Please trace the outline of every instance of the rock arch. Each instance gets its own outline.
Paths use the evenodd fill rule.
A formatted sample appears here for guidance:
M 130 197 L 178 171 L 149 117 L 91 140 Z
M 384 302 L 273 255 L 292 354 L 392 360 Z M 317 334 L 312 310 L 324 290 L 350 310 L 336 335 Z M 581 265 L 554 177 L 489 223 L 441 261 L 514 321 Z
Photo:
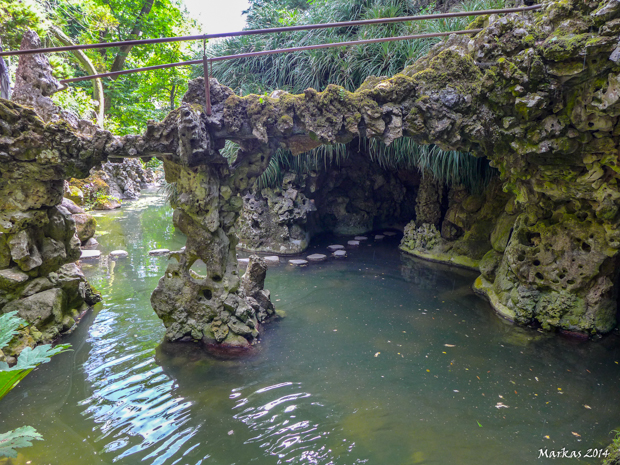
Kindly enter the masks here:
M 620 5 L 617 1 L 565 0 L 561 2 L 545 1 L 542 12 L 477 19 L 476 24 L 486 27 L 472 39 L 457 35 L 433 48 L 428 55 L 390 79 L 370 78 L 354 93 L 332 85 L 322 92 L 309 89 L 297 96 L 279 92 L 274 97 L 240 96 L 211 80 L 212 117 L 203 113 L 204 91 L 202 79 L 192 81 L 181 106 L 159 123 L 150 122 L 144 135 L 117 138 L 104 131 L 56 121 L 45 124 L 29 109 L 0 99 L 2 178 L 0 185 L 2 216 L 0 246 L 10 248 L 9 262 L 0 264 L 5 269 L 21 268 L 29 283 L 36 267 L 25 271 L 8 244 L 18 235 L 41 227 L 41 212 L 56 208 L 63 196 L 58 183 L 70 176 L 85 176 L 89 168 L 107 158 L 160 156 L 164 161 L 167 180 L 178 186 L 174 222 L 188 237 L 185 254 L 171 264 L 153 294 L 152 304 L 166 326 L 168 339 L 193 338 L 233 345 L 250 343 L 256 336 L 257 321 L 272 312 L 268 292 L 261 288 L 265 270 L 259 261 L 251 266 L 247 282 L 238 276 L 233 226 L 241 208 L 242 195 L 267 166 L 271 152 L 282 146 L 297 154 L 322 144 L 349 141 L 356 136 L 377 137 L 388 143 L 405 135 L 422 144 L 434 143 L 445 149 L 468 151 L 487 158 L 500 170 L 504 191 L 515 197 L 510 211 L 517 216 L 510 239 L 486 256 L 476 286 L 502 315 L 521 323 L 538 322 L 544 326 L 589 334 L 609 332 L 615 325 L 618 258 L 620 245 L 618 172 L 620 96 L 619 35 Z M 242 147 L 232 168 L 219 153 L 227 139 L 237 142 Z M 206 277 L 191 276 L 189 269 L 197 258 L 209 264 Z M 33 173 L 45 173 L 33 184 Z M 4 295 L 8 286 L 0 280 Z M 25 197 L 26 188 L 35 195 Z

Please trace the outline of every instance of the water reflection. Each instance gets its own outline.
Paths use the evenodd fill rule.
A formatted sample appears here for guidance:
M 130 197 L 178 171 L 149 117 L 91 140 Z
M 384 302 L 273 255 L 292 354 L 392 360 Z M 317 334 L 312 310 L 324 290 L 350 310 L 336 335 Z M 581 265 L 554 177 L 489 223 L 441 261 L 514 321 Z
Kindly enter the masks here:
M 149 305 L 150 294 L 167 265 L 166 257 L 148 257 L 150 248 L 180 248 L 185 240 L 171 228 L 170 210 L 159 199 L 144 197 L 144 204 L 101 215 L 98 220 L 104 235 L 100 240 L 104 253 L 122 247 L 130 253 L 127 259 L 85 265 L 85 272 L 105 297 L 105 307 L 90 315 L 69 339 L 76 351 L 58 356 L 32 374 L 0 404 L 0 432 L 31 423 L 46 439 L 23 451 L 20 463 L 83 464 L 324 464 L 520 464 L 535 463 L 539 447 L 583 449 L 605 445 L 609 431 L 620 426 L 620 342 L 617 335 L 586 343 L 509 325 L 469 289 L 476 273 L 399 255 L 396 238 L 350 250 L 347 260 L 322 262 L 305 268 L 273 267 L 266 281 L 277 308 L 286 311 L 287 318 L 266 326 L 259 346 L 243 357 L 212 356 L 193 344 L 162 344 L 163 327 Z M 317 241 L 311 251 L 324 252 L 327 242 Z M 557 461 L 553 463 L 588 463 L 582 460 Z

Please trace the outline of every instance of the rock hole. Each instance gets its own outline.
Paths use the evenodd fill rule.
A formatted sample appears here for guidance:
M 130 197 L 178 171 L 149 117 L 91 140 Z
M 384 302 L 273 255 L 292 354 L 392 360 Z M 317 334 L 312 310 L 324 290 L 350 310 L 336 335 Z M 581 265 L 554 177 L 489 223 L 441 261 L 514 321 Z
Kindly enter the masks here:
M 568 280 L 567 283 L 568 285 L 572 285 L 576 283 L 575 282 L 574 280 Z
M 212 276 L 214 277 L 212 278 L 214 282 L 220 282 L 222 281 L 222 277 L 218 275 L 214 275 L 216 276 Z
M 212 296 L 212 291 L 210 289 L 206 289 L 202 291 L 203 296 L 208 300 L 211 300 L 213 295 Z
M 588 216 L 586 212 L 580 212 L 576 214 L 576 216 L 580 221 L 584 221 L 586 220 Z
M 530 233 L 528 232 L 526 236 L 527 238 L 527 245 L 530 246 L 538 245 L 540 242 L 540 234 L 538 233 Z
M 523 262 L 525 260 L 525 256 L 521 255 L 519 255 L 517 259 L 519 262 Z
M 567 276 L 563 273 L 562 273 L 558 275 L 558 278 L 561 280 L 565 278 Z
M 581 246 L 582 250 L 585 252 L 589 252 L 591 251 L 591 247 L 588 243 L 584 242 L 583 242 Z
M 533 265 L 535 266 L 539 266 L 541 263 L 540 261 L 536 259 L 536 260 L 533 261 Z
M 535 277 L 540 280 L 543 280 L 544 279 L 543 275 L 539 272 L 535 274 Z
M 589 122 L 588 125 L 588 127 L 593 127 L 594 125 L 594 123 L 593 122 Z

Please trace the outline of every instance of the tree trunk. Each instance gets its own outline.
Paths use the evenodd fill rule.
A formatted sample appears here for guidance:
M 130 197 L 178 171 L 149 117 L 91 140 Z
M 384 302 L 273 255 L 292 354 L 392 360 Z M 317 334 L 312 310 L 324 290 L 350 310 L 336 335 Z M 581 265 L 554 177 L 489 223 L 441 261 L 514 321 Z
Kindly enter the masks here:
M 123 40 L 133 40 L 138 39 L 142 32 L 143 20 L 150 12 L 153 6 L 154 0 L 146 0 L 137 18 L 130 35 Z M 131 45 L 125 45 L 120 47 L 111 68 L 110 72 L 119 71 L 123 68 L 125 61 L 133 46 Z
M 97 125 L 103 128 L 104 126 L 104 95 L 102 81 L 99 77 L 98 78 L 93 79 L 93 98 L 97 103 L 97 108 L 96 115 Z M 79 50 L 71 51 L 77 59 L 89 74 L 98 74 L 91 60 L 87 57 L 83 51 Z M 73 41 L 67 36 L 56 26 L 52 26 L 50 30 L 54 36 L 64 45 L 68 46 L 75 45 Z
M 169 102 L 170 102 L 170 109 L 171 111 L 174 110 L 175 106 L 175 99 L 177 86 L 176 85 L 172 85 Z

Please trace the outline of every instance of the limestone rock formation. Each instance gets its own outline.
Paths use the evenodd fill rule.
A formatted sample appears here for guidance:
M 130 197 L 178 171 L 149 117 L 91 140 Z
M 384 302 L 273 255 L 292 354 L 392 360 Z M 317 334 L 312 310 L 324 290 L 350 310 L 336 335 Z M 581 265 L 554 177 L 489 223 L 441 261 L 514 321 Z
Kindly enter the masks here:
M 239 249 L 261 252 L 271 252 L 281 254 L 298 254 L 307 248 L 310 237 L 307 224 L 309 216 L 316 208 L 313 201 L 306 196 L 295 181 L 295 176 L 292 172 L 284 176 L 282 188 L 265 188 L 261 190 L 254 190 L 243 197 L 243 207 L 236 228 L 236 233 L 239 239 Z
M 88 170 L 107 158 L 158 156 L 164 160 L 167 182 L 177 182 L 174 224 L 189 237 L 185 251 L 169 267 L 153 295 L 152 303 L 167 321 L 169 339 L 203 339 L 205 315 L 219 316 L 227 301 L 230 308 L 246 308 L 235 259 L 236 236 L 233 229 L 246 196 L 278 147 L 301 153 L 322 144 L 351 141 L 354 137 L 378 137 L 388 143 L 404 135 L 422 144 L 436 143 L 441 149 L 466 151 L 487 157 L 501 173 L 502 189 L 513 197 L 518 208 L 503 211 L 517 216 L 511 233 L 505 233 L 512 218 L 497 219 L 502 226 L 478 229 L 472 238 L 458 208 L 447 220 L 464 231 L 452 227 L 443 234 L 480 253 L 483 235 L 488 233 L 494 255 L 484 260 L 486 273 L 475 285 L 503 315 L 522 323 L 538 322 L 547 327 L 592 334 L 608 332 L 615 324 L 620 230 L 618 172 L 620 98 L 618 28 L 620 3 L 615 0 L 545 0 L 540 12 L 480 18 L 474 24 L 485 28 L 473 37 L 453 36 L 433 48 L 428 55 L 392 78 L 371 80 L 355 93 L 330 85 L 323 93 L 310 89 L 297 96 L 282 92 L 272 97 L 253 95 L 242 97 L 211 80 L 212 116 L 204 114 L 204 79 L 192 81 L 181 107 L 171 112 L 163 122 L 149 124 L 145 135 L 116 138 L 102 130 L 88 133 L 58 121 L 45 126 L 32 110 L 0 100 L 0 150 L 2 177 L 0 188 L 1 228 L 11 231 L 1 247 L 13 257 L 7 269 L 21 267 L 19 273 L 31 273 L 42 258 L 43 239 L 28 231 L 43 227 L 47 212 L 61 202 L 63 178 L 88 176 Z M 246 328 L 221 322 L 215 338 L 225 342 L 230 331 L 248 341 Z M 218 153 L 228 139 L 242 146 L 233 167 Z M 192 277 L 191 266 L 199 259 L 208 264 L 205 277 Z M 60 248 L 48 241 L 45 249 L 54 256 Z M 463 209 L 475 210 L 479 202 L 473 198 Z

